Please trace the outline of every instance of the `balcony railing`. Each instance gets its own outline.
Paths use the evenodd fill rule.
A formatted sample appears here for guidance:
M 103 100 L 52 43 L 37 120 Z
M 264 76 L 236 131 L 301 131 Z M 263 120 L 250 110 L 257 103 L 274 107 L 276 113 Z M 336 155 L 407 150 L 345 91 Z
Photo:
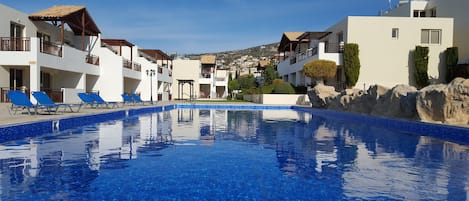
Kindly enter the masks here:
M 338 43 L 329 43 L 325 45 L 325 53 L 342 53 L 343 51 L 343 42 L 342 44 Z
M 28 37 L 21 38 L 9 37 L 0 37 L 0 51 L 30 51 L 30 38 Z
M 132 62 L 130 60 L 124 59 L 123 62 L 123 67 L 128 69 L 132 69 Z
M 47 41 L 45 41 L 41 40 L 40 46 L 40 50 L 43 54 L 44 53 L 60 57 L 62 57 L 62 51 L 63 47 L 62 45 Z
M 137 71 L 139 71 L 140 73 L 141 69 L 141 64 L 135 62 L 129 61 L 131 60 L 124 59 L 123 62 L 123 67 L 129 69 Z
M 87 56 L 86 54 L 86 63 L 95 65 L 99 66 L 99 57 L 95 55 L 88 54 Z
M 312 48 L 311 48 L 299 53 L 295 56 L 290 59 L 290 64 L 294 64 L 298 62 L 302 61 L 311 57 L 317 55 L 320 49 L 319 46 L 317 46 Z M 324 53 L 342 53 L 343 51 L 343 43 L 326 43 L 328 44 L 323 43 L 321 44 L 324 44 Z
M 140 72 L 141 72 L 141 64 L 134 62 L 133 63 L 133 70 Z
M 29 98 L 30 90 L 28 89 L 24 89 L 26 90 L 22 89 L 24 88 L 18 87 L 16 89 L 12 87 L 1 87 L 0 90 L 0 102 L 10 102 L 10 101 L 7 95 L 8 91 L 13 90 L 25 90 L 23 91 Z
M 61 90 L 46 89 L 42 89 L 42 91 L 43 91 L 55 102 L 57 102 L 62 103 L 63 101 L 63 91 Z

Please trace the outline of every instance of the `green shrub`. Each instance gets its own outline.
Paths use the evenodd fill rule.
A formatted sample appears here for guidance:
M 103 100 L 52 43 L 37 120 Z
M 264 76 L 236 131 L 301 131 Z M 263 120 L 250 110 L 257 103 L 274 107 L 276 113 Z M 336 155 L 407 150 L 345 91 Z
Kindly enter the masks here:
M 237 79 L 240 85 L 240 88 L 244 90 L 245 89 L 250 89 L 255 87 L 256 86 L 256 82 L 254 76 L 252 74 L 245 76 L 241 76 Z
M 305 86 L 297 86 L 295 87 L 294 87 L 296 94 L 306 94 L 307 92 L 307 87 Z
M 248 89 L 243 89 L 243 94 L 248 95 L 254 94 L 258 94 L 258 89 L 256 88 L 252 88 Z
M 318 80 L 321 82 L 326 79 L 334 78 L 336 74 L 337 70 L 337 66 L 335 62 L 334 61 L 324 60 L 318 59 L 320 60 L 314 60 L 304 64 L 304 70 L 305 76 Z
M 282 83 L 283 83 L 285 82 L 281 79 L 274 79 L 272 82 L 273 87 L 274 87 L 279 84 Z
M 445 58 L 447 70 L 446 75 L 446 81 L 449 82 L 455 77 L 454 74 L 454 68 L 456 68 L 459 59 L 458 56 L 458 48 L 456 47 L 449 47 L 451 48 L 447 48 L 445 52 L 446 58 Z
M 295 94 L 295 91 L 291 84 L 286 82 L 283 82 L 276 85 L 275 86 L 273 92 L 275 94 Z
M 262 74 L 264 85 L 271 85 L 273 80 L 277 78 L 278 76 L 273 65 L 269 65 L 263 72 Z
M 416 48 L 414 52 L 414 61 L 415 69 L 414 76 L 416 83 L 418 89 L 422 88 L 428 85 L 429 84 L 428 73 L 427 74 L 428 68 L 428 57 L 429 49 L 428 47 L 416 46 Z
M 358 80 L 360 72 L 359 48 L 358 44 L 349 43 L 344 45 L 343 57 L 344 71 L 346 80 L 346 84 L 348 88 L 355 86 Z
M 263 94 L 271 94 L 273 92 L 274 88 L 274 86 L 272 85 L 263 85 L 265 86 L 261 86 L 260 89 L 260 93 Z

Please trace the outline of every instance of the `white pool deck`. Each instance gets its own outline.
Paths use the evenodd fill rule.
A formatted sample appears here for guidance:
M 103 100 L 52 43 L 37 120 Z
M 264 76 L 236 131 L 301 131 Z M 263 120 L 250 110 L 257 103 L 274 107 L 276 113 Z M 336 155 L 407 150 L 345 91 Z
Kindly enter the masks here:
M 55 113 L 47 114 L 47 112 L 41 112 L 40 114 L 32 115 L 28 115 L 27 110 L 23 110 L 23 112 L 19 111 L 15 114 L 10 114 L 7 108 L 11 106 L 11 103 L 0 103 L 0 125 L 1 127 L 5 126 L 39 121 L 43 120 L 58 119 L 71 117 L 78 116 L 84 116 L 89 115 L 109 112 L 121 110 L 126 110 L 134 108 L 150 107 L 170 105 L 174 104 L 183 103 L 188 103 L 185 101 L 160 101 L 152 105 L 148 103 L 144 105 L 125 105 L 124 107 L 112 108 L 114 109 L 99 108 L 99 109 L 87 107 L 82 107 L 79 112 L 69 112 L 68 110 L 65 112 L 61 112 L 64 108 L 60 108 L 59 112 Z M 253 104 L 255 103 L 243 102 L 199 102 L 195 104 Z M 119 107 L 123 105 L 119 103 Z

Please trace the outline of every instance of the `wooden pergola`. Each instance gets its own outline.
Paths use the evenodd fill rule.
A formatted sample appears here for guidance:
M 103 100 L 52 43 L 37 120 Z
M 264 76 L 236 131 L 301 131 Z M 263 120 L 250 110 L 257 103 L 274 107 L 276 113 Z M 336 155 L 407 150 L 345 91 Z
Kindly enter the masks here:
M 299 42 L 298 37 L 302 35 L 305 32 L 284 32 L 281 39 L 278 49 L 278 51 L 279 53 L 284 52 L 282 53 L 289 52 L 290 52 L 290 58 L 292 54 L 293 56 L 293 51 L 294 51 L 298 43 Z
M 305 32 L 297 38 L 299 43 L 301 43 L 303 41 L 319 40 L 327 36 L 333 32 Z
M 130 47 L 131 51 L 130 52 L 130 61 L 133 61 L 133 57 L 132 50 L 133 46 L 135 46 L 135 45 L 131 43 L 126 40 L 122 39 L 101 39 L 101 42 L 106 44 L 110 46 L 119 46 L 119 56 L 122 56 L 122 47 L 125 46 Z
M 82 35 L 82 50 L 85 50 L 85 36 L 98 36 L 99 33 L 101 33 L 99 29 L 90 15 L 87 11 L 85 6 L 55 6 L 29 15 L 29 19 L 33 21 L 47 21 L 51 22 L 54 26 L 60 26 L 61 30 L 61 44 L 64 45 L 64 38 L 65 24 L 67 24 L 72 30 L 75 35 Z
M 194 90 L 194 80 L 179 80 L 178 78 L 178 100 L 182 100 L 184 94 L 183 89 L 184 91 L 184 86 L 185 84 L 189 84 L 190 86 L 189 96 L 189 100 L 191 101 L 193 100 Z
M 143 53 L 156 60 L 156 61 L 161 60 L 163 64 L 163 61 L 166 61 L 167 66 L 171 68 L 172 68 L 172 64 L 173 60 L 172 58 L 162 51 L 158 49 L 139 49 L 139 51 Z M 169 62 L 171 62 L 171 65 L 169 65 Z

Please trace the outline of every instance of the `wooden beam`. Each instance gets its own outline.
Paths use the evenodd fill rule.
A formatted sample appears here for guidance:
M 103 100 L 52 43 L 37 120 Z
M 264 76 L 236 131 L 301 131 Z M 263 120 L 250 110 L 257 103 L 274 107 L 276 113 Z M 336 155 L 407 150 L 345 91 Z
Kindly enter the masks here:
M 82 15 L 82 51 L 86 50 L 85 49 L 85 12 L 83 12 Z
M 64 22 L 65 21 L 61 20 L 61 45 L 64 45 Z

